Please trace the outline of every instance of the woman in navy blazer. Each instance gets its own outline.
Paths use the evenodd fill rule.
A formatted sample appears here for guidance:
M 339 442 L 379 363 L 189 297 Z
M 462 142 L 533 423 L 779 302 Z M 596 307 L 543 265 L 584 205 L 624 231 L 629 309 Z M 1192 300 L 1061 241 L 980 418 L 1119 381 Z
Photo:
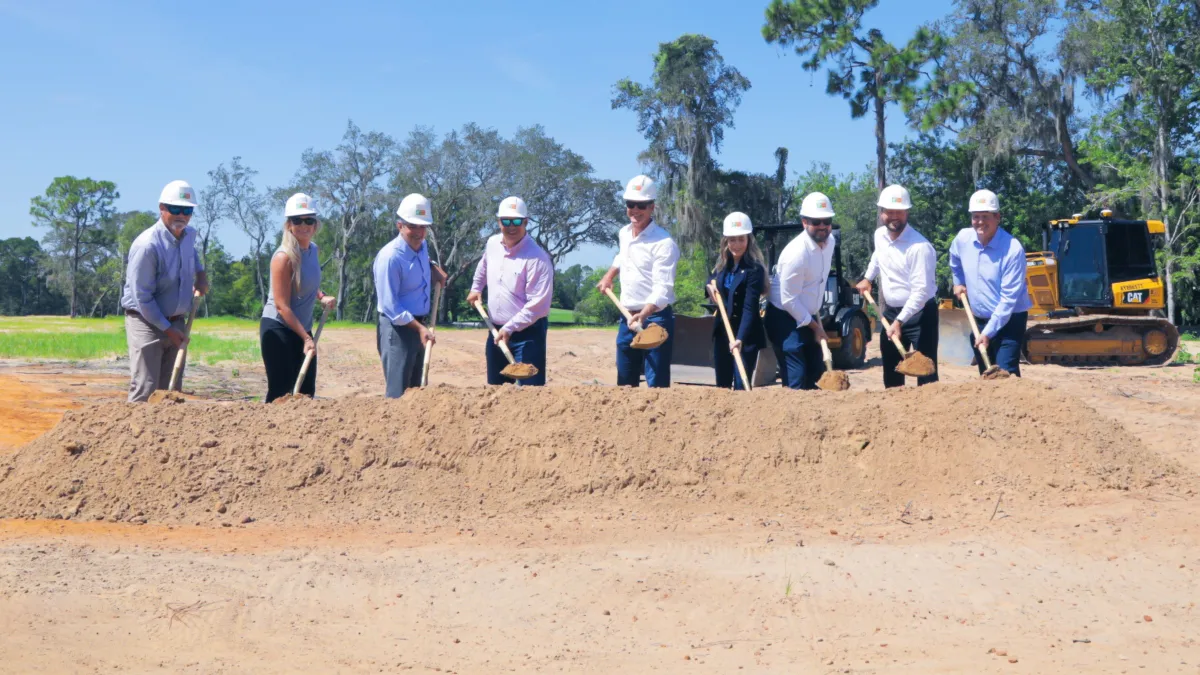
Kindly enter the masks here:
M 734 211 L 725 218 L 717 263 L 706 285 L 715 282 L 721 295 L 735 335 L 734 344 L 730 344 L 723 324 L 718 316 L 713 328 L 713 353 L 717 387 L 744 390 L 745 385 L 736 370 L 733 354 L 734 349 L 740 350 L 748 376 L 752 378 L 759 350 L 767 345 L 760 310 L 761 301 L 766 294 L 769 281 L 762 254 L 752 234 L 753 228 L 750 218 L 742 213 Z

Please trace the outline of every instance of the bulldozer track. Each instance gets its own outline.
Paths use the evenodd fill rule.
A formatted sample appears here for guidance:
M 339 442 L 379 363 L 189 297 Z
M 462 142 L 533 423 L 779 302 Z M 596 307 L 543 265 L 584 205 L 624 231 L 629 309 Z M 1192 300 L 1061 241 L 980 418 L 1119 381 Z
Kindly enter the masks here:
M 1144 361 L 1135 365 L 1154 367 L 1162 367 L 1172 362 L 1179 348 L 1180 343 L 1178 329 L 1170 322 L 1164 318 L 1149 316 L 1131 316 L 1097 314 L 1059 319 L 1040 320 L 1030 324 L 1026 331 L 1022 351 L 1026 360 L 1030 362 L 1029 347 L 1031 341 L 1039 339 L 1047 332 L 1062 335 L 1093 328 L 1099 323 L 1104 325 L 1106 330 L 1112 327 L 1123 326 L 1147 328 L 1152 327 L 1157 328 L 1166 333 L 1168 340 L 1167 350 L 1157 357 L 1146 354 Z M 1095 356 L 1091 355 L 1057 355 L 1045 357 L 1045 362 L 1063 365 L 1098 366 L 1122 362 L 1122 355 Z

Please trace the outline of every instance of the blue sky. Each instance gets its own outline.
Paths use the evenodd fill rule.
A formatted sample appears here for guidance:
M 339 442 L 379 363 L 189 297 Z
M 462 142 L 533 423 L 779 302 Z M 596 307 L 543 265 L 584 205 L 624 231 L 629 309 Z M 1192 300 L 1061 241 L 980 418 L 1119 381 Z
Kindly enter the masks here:
M 207 171 L 237 155 L 260 172 L 260 185 L 281 185 L 293 175 L 305 148 L 333 148 L 350 118 L 361 127 L 402 137 L 419 124 L 446 131 L 472 121 L 509 135 L 519 127 L 542 123 L 550 135 L 590 160 L 599 175 L 623 181 L 641 171 L 636 157 L 645 145 L 632 112 L 611 110 L 612 85 L 623 77 L 648 82 L 657 45 L 689 32 L 711 35 L 727 61 L 752 81 L 718 158 L 723 167 L 772 172 L 776 146 L 789 147 L 793 174 L 815 161 L 829 162 L 836 171 L 861 171 L 875 154 L 871 119 L 850 120 L 847 102 L 824 94 L 824 74 L 807 74 L 791 51 L 765 43 L 760 34 L 766 0 L 613 3 L 556 2 L 234 2 L 170 3 L 143 1 L 0 0 L 0 236 L 44 236 L 30 225 L 29 202 L 57 176 L 69 174 L 116 181 L 121 194 L 119 209 L 153 209 L 162 185 L 180 177 L 204 190 Z M 918 25 L 947 15 L 951 1 L 884 0 L 867 18 L 894 42 L 905 41 Z M 605 264 L 609 254 L 593 248 L 566 261 Z M 220 237 L 239 254 L 247 245 L 228 223 Z M 890 141 L 906 133 L 900 111 L 889 113 Z

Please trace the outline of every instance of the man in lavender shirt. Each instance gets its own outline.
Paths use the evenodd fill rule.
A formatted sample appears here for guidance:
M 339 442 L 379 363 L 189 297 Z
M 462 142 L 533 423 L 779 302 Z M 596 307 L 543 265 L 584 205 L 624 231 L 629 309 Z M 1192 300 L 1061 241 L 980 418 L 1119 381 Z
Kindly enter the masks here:
M 196 244 L 197 231 L 189 226 L 197 198 L 191 184 L 177 179 L 163 188 L 159 201 L 160 219 L 136 238 L 130 247 L 121 304 L 125 312 L 125 324 L 130 363 L 131 379 L 128 402 L 145 402 L 156 389 L 168 389 L 176 355 L 185 342 L 184 327 L 193 302 L 193 292 L 203 295 L 208 291 L 208 282 Z M 183 375 L 181 371 L 177 386 L 181 388 Z
M 467 302 L 473 304 L 481 299 L 483 287 L 490 289 L 487 307 L 489 316 L 496 325 L 500 340 L 506 341 L 516 360 L 538 367 L 538 375 L 519 382 L 501 375 L 500 371 L 508 364 L 505 355 L 495 344 L 490 332 L 486 342 L 487 383 L 491 385 L 510 383 L 538 386 L 544 385 L 546 376 L 546 344 L 549 314 L 553 292 L 553 264 L 548 254 L 527 234 L 528 212 L 525 202 L 519 197 L 508 197 L 501 201 L 497 215 L 501 232 L 489 238 L 484 254 L 477 267 Z

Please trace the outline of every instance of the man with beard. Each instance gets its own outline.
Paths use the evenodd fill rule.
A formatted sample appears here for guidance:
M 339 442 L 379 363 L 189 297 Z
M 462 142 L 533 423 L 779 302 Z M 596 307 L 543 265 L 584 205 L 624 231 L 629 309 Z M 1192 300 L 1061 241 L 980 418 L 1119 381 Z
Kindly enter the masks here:
M 792 389 L 813 389 L 825 370 L 819 341 L 827 339 L 819 316 L 836 243 L 830 240 L 833 214 L 829 197 L 815 191 L 804 198 L 800 211 L 804 231 L 787 245 L 780 254 L 770 288 L 770 302 L 766 311 L 766 330 L 774 348 L 782 384 Z
M 158 204 L 160 219 L 136 238 L 130 246 L 121 304 L 125 312 L 125 325 L 130 362 L 131 383 L 128 402 L 145 402 L 155 390 L 168 388 L 176 356 L 185 343 L 184 328 L 193 303 L 194 291 L 204 295 L 208 289 L 207 277 L 196 245 L 197 231 L 189 225 L 197 200 L 194 188 L 183 180 L 169 182 L 162 190 Z M 181 387 L 183 375 L 181 371 L 178 380 Z
M 884 316 L 891 322 L 891 329 L 880 342 L 883 365 L 883 379 L 886 389 L 905 385 L 905 376 L 895 370 L 903 357 L 891 339 L 897 337 L 906 348 L 914 347 L 934 363 L 934 372 L 930 375 L 917 378 L 917 384 L 922 385 L 937 381 L 938 317 L 935 274 L 937 256 L 930 242 L 908 224 L 908 212 L 911 207 L 911 199 L 908 191 L 900 185 L 890 185 L 882 191 L 878 201 L 880 226 L 874 234 L 874 251 L 863 279 L 855 286 L 862 294 L 871 292 L 873 279 L 880 275 L 882 296 L 879 300 Z
M 949 264 L 953 278 L 955 296 L 967 295 L 978 325 L 982 326 L 978 340 L 973 338 L 976 362 L 981 374 L 985 368 L 980 351 L 986 351 L 993 364 L 1013 375 L 1020 376 L 1020 355 L 1027 324 L 1028 312 L 1032 305 L 1026 284 L 1026 253 L 1020 241 L 1000 227 L 1001 216 L 997 194 L 981 189 L 971 196 L 969 207 L 972 227 L 961 230 L 952 242 L 949 252 Z

